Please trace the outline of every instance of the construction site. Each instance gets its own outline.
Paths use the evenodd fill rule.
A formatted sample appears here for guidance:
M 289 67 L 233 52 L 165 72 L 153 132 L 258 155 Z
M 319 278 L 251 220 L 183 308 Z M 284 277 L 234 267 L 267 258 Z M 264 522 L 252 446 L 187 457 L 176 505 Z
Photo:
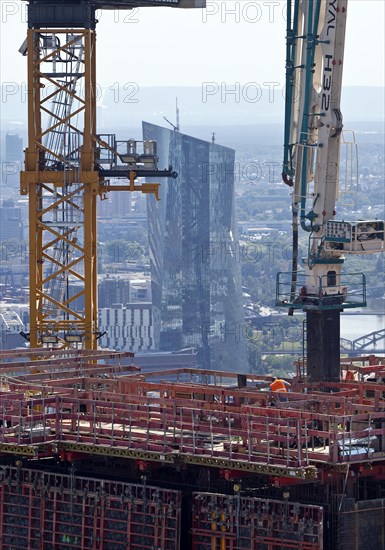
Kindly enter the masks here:
M 385 366 L 372 356 L 357 358 L 342 369 L 354 369 L 360 379 L 336 383 L 306 383 L 301 368 L 285 396 L 270 391 L 271 377 L 254 376 L 188 369 L 143 373 L 130 353 L 121 353 L 32 350 L 1 352 L 1 392 L 0 433 L 1 549 L 157 549 L 178 550 L 299 549 L 304 550 L 385 548 Z M 371 381 L 363 381 L 370 373 Z
M 278 274 L 276 306 L 306 312 L 306 349 L 287 390 L 273 391 L 271 376 L 235 373 L 198 369 L 174 369 L 145 372 L 132 353 L 100 350 L 97 311 L 97 202 L 113 191 L 140 192 L 158 197 L 159 183 L 149 183 L 148 179 L 178 178 L 171 166 L 158 170 L 155 142 L 117 139 L 115 134 L 97 135 L 96 114 L 96 10 L 144 7 L 203 8 L 204 0 L 76 1 L 32 0 L 28 2 L 28 37 L 20 49 L 28 64 L 28 141 L 20 191 L 29 201 L 30 328 L 22 334 L 29 348 L 0 352 L 0 550 L 129 550 L 385 550 L 385 364 L 383 356 L 340 357 L 340 315 L 343 309 L 366 306 L 365 275 L 360 273 L 353 284 L 341 270 L 345 255 L 384 252 L 384 221 L 334 221 L 342 119 L 340 101 L 347 0 L 288 1 L 287 28 L 285 151 L 282 179 L 292 189 L 293 245 L 293 272 Z M 303 270 L 298 264 L 298 229 L 308 232 L 309 247 Z M 293 90 L 300 90 L 300 100 L 293 103 Z M 68 280 L 77 281 L 76 291 L 70 289 Z M 83 297 L 84 307 L 74 306 L 79 297 Z

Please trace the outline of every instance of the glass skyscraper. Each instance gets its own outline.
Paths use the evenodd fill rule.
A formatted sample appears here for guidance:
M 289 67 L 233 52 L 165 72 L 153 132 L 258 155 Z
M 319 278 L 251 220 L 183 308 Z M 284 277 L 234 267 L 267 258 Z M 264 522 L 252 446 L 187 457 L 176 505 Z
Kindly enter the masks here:
M 204 368 L 218 370 L 247 371 L 246 350 L 241 296 L 240 257 L 234 217 L 234 172 L 235 152 L 231 149 L 148 123 L 143 123 L 143 140 L 157 140 L 158 147 L 159 167 L 171 164 L 178 173 L 178 179 L 162 180 L 159 203 L 152 195 L 147 197 L 149 235 L 153 303 L 160 311 L 161 322 L 158 335 L 159 350 L 170 351 L 194 346 L 198 352 L 198 362 Z

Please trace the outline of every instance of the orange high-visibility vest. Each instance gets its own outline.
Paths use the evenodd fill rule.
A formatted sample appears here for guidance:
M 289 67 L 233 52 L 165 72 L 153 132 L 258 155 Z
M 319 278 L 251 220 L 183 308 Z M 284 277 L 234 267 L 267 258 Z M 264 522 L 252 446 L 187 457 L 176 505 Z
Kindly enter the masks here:
M 287 392 L 287 389 L 285 384 L 283 380 L 281 379 L 277 379 L 270 384 L 270 389 L 275 392 Z

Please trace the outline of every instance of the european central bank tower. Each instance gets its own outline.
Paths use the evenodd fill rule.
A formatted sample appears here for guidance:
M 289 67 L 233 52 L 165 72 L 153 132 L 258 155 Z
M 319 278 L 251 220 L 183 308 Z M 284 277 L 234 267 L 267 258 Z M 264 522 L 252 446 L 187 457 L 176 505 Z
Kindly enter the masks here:
M 198 351 L 198 363 L 203 369 L 247 372 L 245 329 L 243 320 L 240 254 L 236 232 L 234 194 L 234 177 L 235 151 L 231 149 L 158 126 L 143 122 L 143 139 L 157 141 L 159 166 L 172 166 L 178 174 L 177 179 L 161 180 L 160 201 L 149 195 L 147 201 L 153 306 L 160 312 L 159 328 L 155 336 L 157 346 L 160 351 L 174 351 L 192 347 Z

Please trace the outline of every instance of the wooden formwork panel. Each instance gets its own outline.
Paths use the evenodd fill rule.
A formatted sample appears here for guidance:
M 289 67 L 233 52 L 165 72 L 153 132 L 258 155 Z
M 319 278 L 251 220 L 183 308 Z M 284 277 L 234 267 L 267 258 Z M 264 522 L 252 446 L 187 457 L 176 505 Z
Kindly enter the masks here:
M 193 493 L 192 550 L 199 550 L 305 550 L 323 550 L 323 508 L 293 502 L 205 493 Z
M 29 470 L 19 470 L 15 468 L 5 468 L 1 474 L 0 489 L 1 500 L 0 519 L 0 550 L 66 550 L 70 548 L 77 550 L 151 550 L 158 548 L 166 550 L 178 550 L 180 534 L 181 492 L 133 484 Z

